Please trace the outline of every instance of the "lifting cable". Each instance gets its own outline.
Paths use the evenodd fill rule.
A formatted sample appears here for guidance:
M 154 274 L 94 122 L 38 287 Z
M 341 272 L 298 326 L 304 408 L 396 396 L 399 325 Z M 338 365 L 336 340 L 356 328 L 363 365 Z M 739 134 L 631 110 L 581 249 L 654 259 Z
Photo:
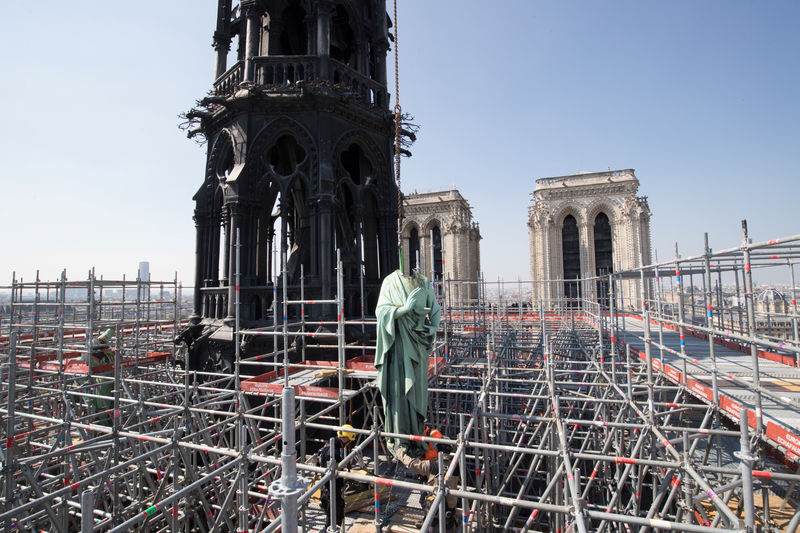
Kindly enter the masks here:
M 397 198 L 398 217 L 397 220 L 397 239 L 399 263 L 400 272 L 404 270 L 401 232 L 403 213 L 400 166 L 401 156 L 401 120 L 402 112 L 399 95 L 399 29 L 397 13 L 397 0 L 393 0 L 393 7 L 394 29 L 394 50 L 395 90 L 395 104 L 393 109 L 394 115 L 395 137 L 395 177 L 398 191 Z

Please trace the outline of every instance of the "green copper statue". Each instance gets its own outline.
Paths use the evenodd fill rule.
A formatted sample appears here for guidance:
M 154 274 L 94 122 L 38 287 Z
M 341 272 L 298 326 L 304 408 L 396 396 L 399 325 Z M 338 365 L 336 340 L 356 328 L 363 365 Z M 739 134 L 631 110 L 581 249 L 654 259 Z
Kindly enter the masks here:
M 423 435 L 428 401 L 427 388 L 429 357 L 441 316 L 441 312 L 428 278 L 419 275 L 407 276 L 396 270 L 384 279 L 376 309 L 378 326 L 375 365 L 378 372 L 378 386 L 383 400 L 386 422 L 386 431 L 404 434 Z M 404 447 L 409 455 L 416 457 L 424 454 L 424 449 L 420 443 L 395 438 L 390 444 Z

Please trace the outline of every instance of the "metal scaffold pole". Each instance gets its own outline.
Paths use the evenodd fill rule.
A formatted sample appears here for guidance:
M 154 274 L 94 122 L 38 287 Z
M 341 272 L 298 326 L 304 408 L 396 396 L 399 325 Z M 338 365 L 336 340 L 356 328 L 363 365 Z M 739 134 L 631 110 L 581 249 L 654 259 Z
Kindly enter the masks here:
M 178 281 L 120 280 L 94 275 L 71 281 L 63 271 L 56 281 L 12 279 L 10 313 L 0 317 L 0 417 L 0 528 L 5 531 L 319 531 L 325 521 L 316 490 L 350 484 L 359 489 L 362 506 L 339 517 L 335 506 L 327 506 L 334 521 L 384 532 L 396 525 L 418 530 L 420 524 L 446 530 L 455 522 L 464 531 L 678 531 L 691 532 L 777 530 L 786 526 L 772 501 L 782 501 L 789 516 L 796 514 L 800 429 L 791 414 L 800 398 L 799 346 L 794 341 L 795 305 L 769 307 L 756 299 L 760 281 L 781 274 L 794 283 L 793 264 L 800 259 L 800 235 L 752 244 L 744 230 L 744 243 L 726 250 L 701 249 L 700 253 L 582 280 L 582 295 L 534 296 L 537 281 L 489 281 L 477 272 L 471 280 L 444 274 L 436 284 L 444 316 L 428 361 L 427 424 L 442 431 L 443 437 L 386 432 L 374 360 L 376 318 L 357 308 L 369 287 L 344 285 L 345 260 L 337 253 L 335 294 L 306 294 L 304 270 L 299 277 L 299 300 L 290 299 L 294 284 L 285 247 L 275 268 L 272 314 L 262 307 L 262 322 L 255 325 L 245 320 L 253 289 L 241 273 L 247 238 L 237 230 L 230 236 L 230 315 L 215 338 L 232 342 L 233 365 L 190 369 L 173 347 L 175 336 L 186 323 Z M 386 438 L 416 441 L 438 450 L 435 475 L 419 479 L 388 454 Z M 707 319 L 692 323 L 683 284 L 686 276 L 701 275 Z M 333 438 L 331 464 L 321 464 L 319 452 Z M 334 435 L 345 431 L 356 436 L 348 449 Z M 532 286 L 531 303 L 523 306 L 522 283 Z M 746 310 L 739 307 L 740 282 L 745 286 Z M 125 288 L 138 293 L 133 303 Z M 515 296 L 519 309 L 508 312 Z

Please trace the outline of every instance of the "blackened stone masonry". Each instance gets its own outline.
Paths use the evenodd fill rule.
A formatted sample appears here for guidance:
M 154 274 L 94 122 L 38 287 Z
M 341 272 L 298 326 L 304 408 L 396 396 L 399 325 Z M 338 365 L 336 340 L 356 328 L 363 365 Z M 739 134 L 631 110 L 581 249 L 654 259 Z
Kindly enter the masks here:
M 299 299 L 302 272 L 306 299 L 326 299 L 335 297 L 337 249 L 341 251 L 344 271 L 345 315 L 361 316 L 361 262 L 364 270 L 364 292 L 368 313 L 373 313 L 382 278 L 397 267 L 397 188 L 392 174 L 393 123 L 386 83 L 386 56 L 389 46 L 385 0 L 241 0 L 219 0 L 214 45 L 216 56 L 214 89 L 186 115 L 195 126 L 189 136 L 202 135 L 207 141 L 207 164 L 203 183 L 195 194 L 196 270 L 192 324 L 179 338 L 189 345 L 191 368 L 227 366 L 233 358 L 232 328 L 235 314 L 236 233 L 240 239 L 240 319 L 243 328 L 272 325 L 272 309 L 285 275 L 290 299 Z M 311 321 L 336 314 L 333 306 L 312 306 L 307 313 Z M 286 253 L 286 274 L 281 269 L 281 254 Z M 233 44 L 239 52 L 230 54 Z

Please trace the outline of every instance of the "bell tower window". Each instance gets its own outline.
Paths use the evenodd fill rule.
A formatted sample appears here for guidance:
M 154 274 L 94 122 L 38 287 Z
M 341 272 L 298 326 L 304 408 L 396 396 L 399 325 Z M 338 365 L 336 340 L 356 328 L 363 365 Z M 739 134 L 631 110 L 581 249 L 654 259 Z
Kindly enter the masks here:
M 579 232 L 576 219 L 571 215 L 567 215 L 563 221 L 562 230 L 562 256 L 563 264 L 564 296 L 568 299 L 573 300 L 568 304 L 571 306 L 576 306 L 581 295 L 580 286 L 580 253 Z

